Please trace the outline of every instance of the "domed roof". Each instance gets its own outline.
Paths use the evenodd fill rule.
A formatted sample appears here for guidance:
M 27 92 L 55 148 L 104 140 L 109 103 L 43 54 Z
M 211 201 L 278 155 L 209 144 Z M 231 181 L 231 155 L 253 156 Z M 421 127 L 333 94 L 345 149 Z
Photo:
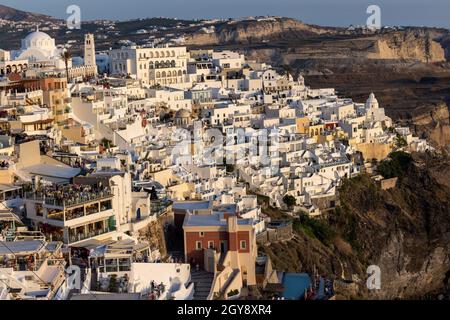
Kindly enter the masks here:
M 45 33 L 40 31 L 37 28 L 37 30 L 27 35 L 22 41 L 22 45 L 21 50 L 25 50 L 33 48 L 42 49 L 48 52 L 52 52 L 56 49 L 55 40 Z
M 37 30 L 27 35 L 25 39 L 24 40 L 28 42 L 43 40 L 51 40 L 52 38 L 47 34 L 43 32 Z
M 379 106 L 378 100 L 376 99 L 374 94 L 372 92 L 366 102 L 366 108 L 378 108 Z
M 366 101 L 369 102 L 376 102 L 377 100 L 375 97 L 374 93 L 371 93 L 369 96 L 368 100 Z
M 175 115 L 175 118 L 188 118 L 192 115 L 191 114 L 188 110 L 184 109 L 181 109 L 177 111 Z

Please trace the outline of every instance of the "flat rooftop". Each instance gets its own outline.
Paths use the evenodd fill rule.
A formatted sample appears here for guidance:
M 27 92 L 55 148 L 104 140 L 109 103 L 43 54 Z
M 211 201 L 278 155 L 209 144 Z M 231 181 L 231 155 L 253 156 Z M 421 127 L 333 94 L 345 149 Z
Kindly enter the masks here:
M 212 206 L 212 202 L 208 200 L 209 201 L 184 201 L 174 202 L 173 205 L 173 209 L 176 210 L 190 210 L 188 211 L 197 210 L 208 209 Z
M 11 242 L 0 241 L 0 255 L 23 254 L 32 254 L 38 252 L 47 245 L 43 240 L 31 240 L 29 241 L 9 241 Z
M 209 215 L 190 215 L 185 219 L 184 226 L 227 226 L 227 220 L 223 218 L 223 214 L 213 214 Z M 238 225 L 252 225 L 252 219 L 238 219 L 237 221 Z

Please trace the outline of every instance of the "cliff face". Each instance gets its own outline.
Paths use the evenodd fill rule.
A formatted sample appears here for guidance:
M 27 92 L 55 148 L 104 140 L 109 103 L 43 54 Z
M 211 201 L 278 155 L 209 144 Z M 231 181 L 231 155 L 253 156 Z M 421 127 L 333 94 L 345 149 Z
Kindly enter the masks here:
M 410 59 L 423 62 L 438 62 L 445 61 L 445 51 L 441 44 L 434 40 L 428 35 L 422 32 L 417 32 L 407 31 L 384 35 L 379 38 L 375 39 L 374 43 L 373 52 L 367 53 L 367 58 L 372 59 Z
M 300 37 L 308 37 L 323 34 L 333 30 L 305 24 L 297 20 L 284 18 L 271 20 L 251 21 L 246 21 L 229 24 L 228 23 L 216 25 L 216 32 L 212 33 L 206 33 L 202 31 L 195 32 L 186 38 L 186 45 L 214 45 L 237 44 L 242 44 L 260 42 L 275 39 L 286 39 Z
M 421 156 L 408 166 L 397 188 L 385 191 L 376 186 L 369 177 L 363 176 L 347 181 L 340 190 L 341 208 L 330 214 L 324 223 L 335 233 L 325 241 L 320 236 L 323 232 L 316 233 L 319 237 L 313 237 L 302 229 L 298 230 L 296 238 L 288 243 L 273 245 L 265 249 L 267 254 L 272 257 L 275 266 L 281 270 L 300 271 L 312 271 L 313 267 L 317 268 L 321 274 L 340 280 L 350 281 L 351 285 L 343 285 L 338 281 L 338 298 L 401 299 L 422 298 L 429 294 L 443 293 L 448 295 L 448 283 L 450 268 L 449 256 L 450 252 L 450 190 L 448 184 L 441 183 L 450 179 L 450 172 L 441 168 L 448 168 L 450 164 L 448 159 Z M 368 291 L 366 285 L 366 270 L 369 265 L 378 265 L 381 270 L 381 291 Z
M 262 51 L 254 56 L 265 56 L 270 59 L 274 52 L 283 51 L 283 62 L 290 63 L 298 59 L 355 59 L 410 60 L 428 63 L 446 61 L 446 53 L 448 56 L 448 32 L 414 28 L 401 31 L 394 31 L 384 32 L 372 35 L 356 33 L 352 33 L 344 29 L 323 27 L 306 24 L 294 19 L 284 18 L 278 18 L 270 20 L 264 20 L 244 21 L 228 23 L 221 23 L 214 25 L 216 32 L 208 33 L 200 30 L 191 34 L 186 37 L 186 44 L 194 46 L 229 45 L 247 44 L 253 46 L 247 50 L 247 54 L 252 54 L 252 51 Z M 271 53 L 266 50 L 270 47 Z
M 434 146 L 447 152 L 450 152 L 450 116 L 448 107 L 445 103 L 441 103 L 424 111 L 417 110 L 410 120 L 410 124 L 417 135 L 427 137 Z
M 381 266 L 382 290 L 368 293 L 362 285 L 362 292 L 373 298 L 416 298 L 437 290 L 443 290 L 446 274 L 450 269 L 450 262 L 448 258 L 450 251 L 450 220 L 448 207 L 450 198 L 450 190 L 432 177 L 435 167 L 441 159 L 421 159 L 409 168 L 405 176 L 401 179 L 399 187 L 388 192 L 377 190 L 367 196 L 379 198 L 377 202 L 367 205 L 362 202 L 365 198 L 364 189 L 355 184 L 350 189 L 343 188 L 343 198 L 346 205 L 346 214 L 357 217 L 355 242 L 360 246 L 360 261 Z M 356 195 L 358 202 L 351 201 Z

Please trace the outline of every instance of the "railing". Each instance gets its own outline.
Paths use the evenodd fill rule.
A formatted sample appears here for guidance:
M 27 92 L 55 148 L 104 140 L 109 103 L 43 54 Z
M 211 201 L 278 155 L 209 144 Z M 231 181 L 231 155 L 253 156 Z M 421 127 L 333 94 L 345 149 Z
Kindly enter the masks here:
M 25 193 L 25 199 L 30 200 L 41 201 L 45 203 L 46 205 L 64 208 L 71 207 L 102 199 L 111 198 L 114 194 L 110 191 L 102 191 L 97 193 L 93 192 L 82 194 L 84 195 L 76 194 L 67 195 L 63 194 L 62 197 L 64 198 L 55 198 L 50 195 L 48 195 L 36 192 L 37 193 L 29 192 Z
M 69 237 L 69 243 L 73 243 L 81 241 L 92 238 L 98 236 L 114 231 L 108 228 L 104 230 L 96 230 L 89 232 L 86 234 L 81 234 L 70 236 Z
M 46 239 L 43 233 L 39 231 L 24 231 L 20 232 L 16 232 L 15 235 L 14 241 L 23 240 L 40 240 L 45 241 Z

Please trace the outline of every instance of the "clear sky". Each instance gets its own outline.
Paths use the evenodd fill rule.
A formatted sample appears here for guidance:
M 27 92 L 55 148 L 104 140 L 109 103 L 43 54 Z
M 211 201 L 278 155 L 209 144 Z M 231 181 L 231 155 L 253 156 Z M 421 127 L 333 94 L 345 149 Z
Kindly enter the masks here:
M 368 16 L 366 10 L 369 4 L 378 4 L 381 9 L 383 25 L 436 26 L 450 28 L 450 0 L 298 0 L 0 0 L 0 3 L 18 9 L 46 14 L 61 18 L 66 17 L 66 9 L 68 5 L 75 4 L 80 6 L 83 20 L 104 19 L 124 20 L 129 19 L 161 16 L 166 17 L 189 18 L 224 18 L 263 15 L 276 15 L 296 18 L 308 23 L 332 26 L 347 26 L 351 24 L 365 24 Z

